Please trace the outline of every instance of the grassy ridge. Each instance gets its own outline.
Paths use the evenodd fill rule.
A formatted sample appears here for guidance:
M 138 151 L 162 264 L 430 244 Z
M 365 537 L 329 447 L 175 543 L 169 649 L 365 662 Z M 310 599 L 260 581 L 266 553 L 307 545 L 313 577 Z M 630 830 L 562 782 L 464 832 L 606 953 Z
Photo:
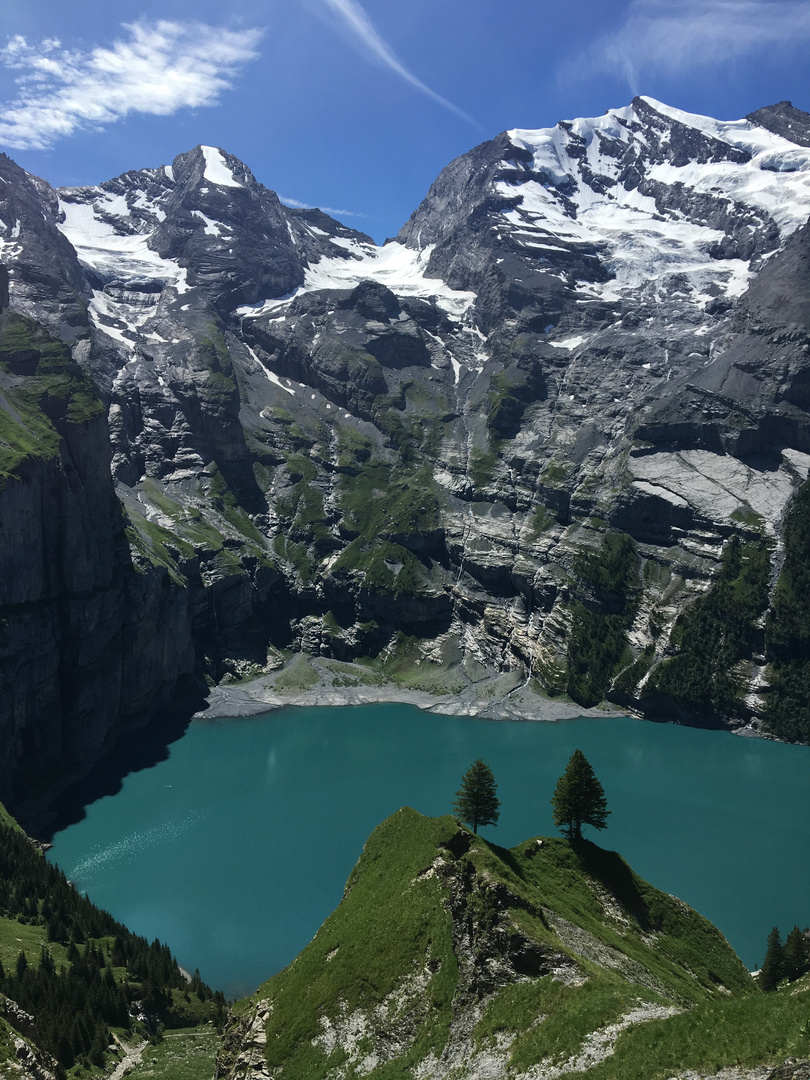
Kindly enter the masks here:
M 319 1076 L 328 1055 L 312 1044 L 322 1030 L 319 1016 L 347 1013 L 384 999 L 398 988 L 403 973 L 435 968 L 424 994 L 431 1014 L 422 1039 L 425 1051 L 440 1041 L 450 1019 L 450 1006 L 457 976 L 452 940 L 450 917 L 443 904 L 442 888 L 436 876 L 419 878 L 435 858 L 439 844 L 448 841 L 455 831 L 455 822 L 450 818 L 418 820 L 421 827 L 414 829 L 415 811 L 403 810 L 375 830 L 347 884 L 344 903 L 327 919 L 312 942 L 283 973 L 257 991 L 257 998 L 270 997 L 275 1005 L 268 1028 L 267 1052 L 269 1065 L 291 1078 Z
M 452 817 L 426 818 L 405 807 L 373 832 L 348 882 L 343 902 L 292 964 L 236 1008 L 245 1017 L 265 1001 L 270 1007 L 267 1023 L 267 1066 L 279 1080 L 304 1080 L 339 1067 L 345 1077 L 367 1075 L 375 1080 L 405 1080 L 420 1061 L 441 1062 L 462 1011 L 480 1004 L 468 1037 L 468 1054 L 508 1045 L 509 1066 L 519 1070 L 545 1060 L 560 1063 L 577 1056 L 593 1031 L 619 1021 L 633 1009 L 667 1007 L 681 1014 L 653 1024 L 673 1037 L 656 1035 L 662 1079 L 673 1074 L 681 1038 L 684 1062 L 763 1060 L 802 1043 L 794 1020 L 801 1010 L 763 995 L 718 930 L 676 898 L 664 894 L 636 875 L 619 856 L 586 842 L 573 846 L 562 839 L 531 840 L 507 851 L 467 832 Z M 647 1051 L 649 1023 L 629 1028 L 616 1042 L 616 1066 L 605 1062 L 593 1076 L 629 1076 Z M 533 975 L 524 957 L 541 958 Z M 754 1027 L 740 1043 L 735 1033 L 744 1027 Z
M 622 1033 L 617 1040 L 614 1055 L 588 1073 L 589 1080 L 625 1080 L 629 1077 L 643 1076 L 647 1080 L 666 1080 L 676 1071 L 692 1069 L 711 1074 L 730 1066 L 750 1067 L 784 1061 L 790 1057 L 806 1058 L 810 1056 L 810 980 L 805 979 L 790 990 L 772 994 L 752 994 L 703 1003 L 680 1015 L 635 1026 Z

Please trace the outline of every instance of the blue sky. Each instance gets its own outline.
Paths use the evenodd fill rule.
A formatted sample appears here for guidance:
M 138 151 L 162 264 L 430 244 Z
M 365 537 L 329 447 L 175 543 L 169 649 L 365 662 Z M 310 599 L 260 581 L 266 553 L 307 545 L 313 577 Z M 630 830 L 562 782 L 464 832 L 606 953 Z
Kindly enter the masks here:
M 162 165 L 198 143 L 219 146 L 243 159 L 260 181 L 289 201 L 331 209 L 338 218 L 381 241 L 398 231 L 445 163 L 508 127 L 550 127 L 560 119 L 597 115 L 627 103 L 639 92 L 682 109 L 730 120 L 782 99 L 810 112 L 810 0 L 554 0 L 232 0 L 227 7 L 218 0 L 144 0 L 134 9 L 95 0 L 4 0 L 0 32 L 0 147 L 26 169 L 58 185 L 98 183 L 131 168 Z

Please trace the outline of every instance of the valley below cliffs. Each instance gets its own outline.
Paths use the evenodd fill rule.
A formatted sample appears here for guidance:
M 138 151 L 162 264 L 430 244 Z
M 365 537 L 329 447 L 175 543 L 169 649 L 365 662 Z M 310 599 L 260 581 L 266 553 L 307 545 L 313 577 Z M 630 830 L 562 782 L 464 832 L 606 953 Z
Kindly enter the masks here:
M 810 605 L 807 574 L 810 437 L 810 117 L 785 101 L 732 123 L 693 116 L 644 97 L 629 106 L 547 129 L 506 131 L 448 165 L 395 239 L 382 246 L 317 210 L 290 209 L 227 150 L 200 146 L 159 167 L 134 169 L 97 187 L 55 189 L 0 156 L 0 701 L 0 795 L 23 819 L 106 752 L 117 736 L 171 708 L 191 715 L 215 686 L 212 709 L 239 712 L 319 693 L 322 701 L 417 695 L 421 704 L 488 715 L 554 716 L 610 708 L 806 742 Z

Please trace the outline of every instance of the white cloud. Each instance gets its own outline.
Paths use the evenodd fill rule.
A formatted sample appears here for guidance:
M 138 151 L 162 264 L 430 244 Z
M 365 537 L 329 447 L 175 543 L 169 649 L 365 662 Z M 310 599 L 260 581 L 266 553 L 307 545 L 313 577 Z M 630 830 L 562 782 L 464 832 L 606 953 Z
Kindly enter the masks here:
M 66 49 L 56 37 L 32 44 L 17 34 L 0 51 L 0 64 L 23 73 L 17 77 L 18 97 L 0 107 L 0 143 L 16 149 L 48 149 L 59 139 L 78 131 L 99 129 L 134 112 L 168 116 L 183 108 L 216 105 L 221 91 L 231 88 L 235 67 L 257 56 L 256 48 L 263 32 L 257 29 L 234 31 L 199 23 L 141 21 L 122 25 L 128 37 L 88 52 Z
M 570 77 L 572 65 L 580 74 L 584 71 L 615 73 L 625 78 L 632 91 L 637 92 L 644 75 L 659 72 L 678 74 L 739 59 L 778 45 L 793 46 L 810 43 L 810 5 L 804 0 L 632 0 L 623 24 L 614 32 L 601 36 L 575 64 L 567 65 L 563 77 Z
M 286 205 L 296 209 L 318 209 L 331 216 L 367 217 L 368 215 L 364 213 L 324 206 L 315 206 L 290 197 L 279 195 L 279 200 Z
M 342 23 L 364 50 L 420 92 L 473 126 L 480 126 L 469 115 L 429 87 L 408 70 L 374 28 L 365 11 L 357 0 L 324 0 L 325 4 L 339 17 Z

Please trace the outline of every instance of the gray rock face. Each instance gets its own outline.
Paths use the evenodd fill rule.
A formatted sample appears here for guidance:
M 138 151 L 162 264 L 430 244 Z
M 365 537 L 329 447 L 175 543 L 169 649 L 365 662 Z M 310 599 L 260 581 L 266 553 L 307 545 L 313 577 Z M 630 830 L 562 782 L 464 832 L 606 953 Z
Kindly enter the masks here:
M 73 248 L 57 227 L 59 212 L 56 195 L 46 182 L 25 172 L 4 154 L 0 154 L 0 178 L 3 198 L 0 202 L 0 252 L 5 273 L 10 277 L 17 310 L 31 314 L 67 341 L 73 340 L 88 323 L 84 303 L 87 295 L 85 279 Z M 7 298 L 1 307 L 9 305 Z
M 36 336 L 33 324 L 0 316 L 0 392 L 7 409 L 4 437 L 13 447 L 15 432 L 8 427 L 9 417 L 29 418 L 18 410 L 40 393 L 41 422 L 48 425 L 34 451 L 14 460 L 6 448 L 0 480 L 0 547 L 4 567 L 0 583 L 0 683 L 2 751 L 0 784 L 6 800 L 24 810 L 69 778 L 88 769 L 117 731 L 143 722 L 151 711 L 171 702 L 178 677 L 194 670 L 186 592 L 169 581 L 167 572 L 156 567 L 135 569 L 125 533 L 125 521 L 110 476 L 110 445 L 105 414 L 88 381 L 81 383 L 76 365 L 60 364 L 49 335 Z
M 758 125 L 767 129 L 800 146 L 810 146 L 810 124 L 807 113 L 795 108 L 790 101 L 784 101 L 773 105 L 764 107 L 748 115 L 747 119 Z
M 645 682 L 678 652 L 675 620 L 717 578 L 728 541 L 769 546 L 772 588 L 780 562 L 783 511 L 810 464 L 808 338 L 809 117 L 785 103 L 724 123 L 639 98 L 624 109 L 538 131 L 507 131 L 448 165 L 395 240 L 381 247 L 318 211 L 292 211 L 226 151 L 200 146 L 163 167 L 133 171 L 95 187 L 54 190 L 3 158 L 1 296 L 61 337 L 100 397 L 108 420 L 64 427 L 58 450 L 6 484 L 3 544 L 6 565 L 21 567 L 1 583 L 20 643 L 3 660 L 5 685 L 17 684 L 15 731 L 27 730 L 32 750 L 9 752 L 6 785 L 22 759 L 67 742 L 91 758 L 116 726 L 147 717 L 191 668 L 215 681 L 226 671 L 265 667 L 269 648 L 306 648 L 341 657 L 394 657 L 406 638 L 426 661 L 447 641 L 472 661 L 519 672 L 551 691 L 569 688 L 586 620 L 619 617 L 625 650 L 608 661 L 597 690 L 643 710 Z M 630 605 L 613 606 L 589 561 L 615 531 L 632 537 L 638 594 Z M 765 667 L 762 650 L 737 657 L 738 704 L 712 704 L 714 722 L 758 723 Z M 62 652 L 71 640 L 77 716 L 104 716 L 97 725 L 66 719 Z

